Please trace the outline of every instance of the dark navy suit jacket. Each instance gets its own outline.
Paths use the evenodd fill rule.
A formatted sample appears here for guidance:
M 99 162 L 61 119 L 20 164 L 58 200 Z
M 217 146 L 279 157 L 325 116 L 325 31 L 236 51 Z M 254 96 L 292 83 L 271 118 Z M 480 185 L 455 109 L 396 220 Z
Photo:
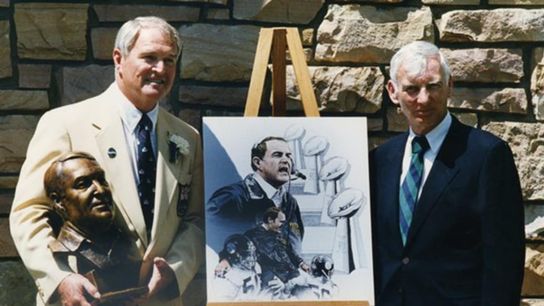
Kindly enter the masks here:
M 489 133 L 463 125 L 454 117 L 451 126 L 428 176 L 415 210 L 406 245 L 402 245 L 399 227 L 399 188 L 403 154 L 408 133 L 397 136 L 370 153 L 370 168 L 373 228 L 375 285 L 377 306 L 405 305 L 410 306 L 446 306 L 450 305 L 509 306 L 519 305 L 520 294 L 524 264 L 524 253 L 523 206 L 519 179 L 510 149 L 506 143 Z
M 255 179 L 254 174 L 250 174 L 241 181 L 221 188 L 214 192 L 206 206 L 206 228 L 207 242 L 212 248 L 218 252 L 223 248 L 224 242 L 227 237 L 233 234 L 241 234 L 252 228 L 261 224 L 264 213 L 268 208 L 275 206 L 274 202 L 266 196 L 265 192 Z M 286 221 L 282 227 L 282 232 L 295 245 L 300 245 L 304 234 L 304 229 L 301 216 L 300 209 L 296 200 L 289 192 L 285 192 L 280 208 L 286 217 Z

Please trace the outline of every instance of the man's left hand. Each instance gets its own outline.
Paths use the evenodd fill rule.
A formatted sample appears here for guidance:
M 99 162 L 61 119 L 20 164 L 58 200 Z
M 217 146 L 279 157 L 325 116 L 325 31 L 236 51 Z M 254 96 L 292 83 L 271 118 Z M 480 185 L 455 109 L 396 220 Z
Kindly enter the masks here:
M 144 297 L 135 299 L 132 302 L 136 304 L 136 305 L 143 304 L 158 294 L 163 289 L 167 287 L 175 278 L 175 274 L 168 264 L 164 258 L 160 257 L 154 257 L 153 268 L 152 274 L 147 286 L 148 288 L 148 293 Z
M 175 278 L 175 274 L 168 264 L 164 258 L 160 257 L 155 257 L 154 259 L 152 276 L 148 284 L 148 288 L 149 290 L 148 295 L 148 299 L 154 296 L 171 283 Z

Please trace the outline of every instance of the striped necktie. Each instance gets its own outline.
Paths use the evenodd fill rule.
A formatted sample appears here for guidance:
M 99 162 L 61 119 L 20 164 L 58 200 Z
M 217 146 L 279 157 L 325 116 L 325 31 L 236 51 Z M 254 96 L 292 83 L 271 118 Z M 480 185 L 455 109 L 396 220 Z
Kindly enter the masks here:
M 148 232 L 150 232 L 153 219 L 154 207 L 155 187 L 156 165 L 155 156 L 152 148 L 151 139 L 152 123 L 148 116 L 144 113 L 138 124 L 137 131 L 137 162 L 139 183 L 138 184 L 138 192 L 146 226 Z
M 423 157 L 429 146 L 428 142 L 424 136 L 417 136 L 412 141 L 412 154 L 409 169 L 400 189 L 399 198 L 399 203 L 400 207 L 399 214 L 399 222 L 401 235 L 404 246 L 405 245 L 413 215 L 414 210 L 417 200 L 423 174 Z

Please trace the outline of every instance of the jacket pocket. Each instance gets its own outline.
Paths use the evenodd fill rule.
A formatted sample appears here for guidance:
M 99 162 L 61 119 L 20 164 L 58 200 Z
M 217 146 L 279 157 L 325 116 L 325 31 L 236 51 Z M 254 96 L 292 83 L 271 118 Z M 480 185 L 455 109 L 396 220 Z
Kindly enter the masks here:
M 477 280 L 467 280 L 465 281 L 441 281 L 437 283 L 438 289 L 442 294 L 445 298 L 454 299 L 465 299 L 476 298 L 480 297 L 481 293 L 481 281 Z

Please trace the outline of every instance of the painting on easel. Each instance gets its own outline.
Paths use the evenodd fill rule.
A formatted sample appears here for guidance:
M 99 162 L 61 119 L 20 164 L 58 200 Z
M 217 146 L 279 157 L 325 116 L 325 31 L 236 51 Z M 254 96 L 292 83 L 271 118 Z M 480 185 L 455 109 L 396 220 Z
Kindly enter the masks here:
M 364 301 L 374 304 L 367 148 L 366 118 L 254 117 L 250 118 L 218 117 L 205 117 L 203 124 L 206 215 L 206 245 L 208 303 L 246 301 Z

